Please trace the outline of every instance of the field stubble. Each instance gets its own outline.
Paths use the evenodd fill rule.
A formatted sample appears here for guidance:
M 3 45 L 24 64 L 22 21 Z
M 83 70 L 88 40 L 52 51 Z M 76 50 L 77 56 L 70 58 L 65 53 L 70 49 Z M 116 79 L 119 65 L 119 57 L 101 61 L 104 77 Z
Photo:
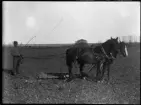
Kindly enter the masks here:
M 115 63 L 111 66 L 110 77 L 110 82 L 109 84 L 101 83 L 97 83 L 85 80 L 80 79 L 76 79 L 68 83 L 62 80 L 54 79 L 38 80 L 34 78 L 35 76 L 33 72 L 37 75 L 40 71 L 40 67 L 45 73 L 45 71 L 49 70 L 53 70 L 56 72 L 55 70 L 59 69 L 63 71 L 68 72 L 63 58 L 50 59 L 50 61 L 44 60 L 40 60 L 26 59 L 20 69 L 22 74 L 16 77 L 14 77 L 4 72 L 3 75 L 4 79 L 3 80 L 3 103 L 88 103 L 99 104 L 97 103 L 105 104 L 109 103 L 110 104 L 140 104 L 140 53 L 137 51 L 141 48 L 137 47 L 132 47 L 128 49 L 129 55 L 129 57 L 125 58 L 118 56 L 118 58 L 113 62 Z M 88 75 L 94 75 L 94 70 Z M 26 78 L 25 76 L 27 73 L 31 75 Z M 65 50 L 61 49 L 60 51 L 61 53 Z M 77 71 L 76 67 L 75 69 L 74 67 L 73 71 Z M 87 72 L 87 66 L 84 71 Z M 25 70 L 26 74 L 23 73 Z M 25 50 L 25 55 L 27 54 Z M 34 67 L 30 67 L 33 66 L 34 63 Z M 54 52 L 56 52 L 55 49 Z

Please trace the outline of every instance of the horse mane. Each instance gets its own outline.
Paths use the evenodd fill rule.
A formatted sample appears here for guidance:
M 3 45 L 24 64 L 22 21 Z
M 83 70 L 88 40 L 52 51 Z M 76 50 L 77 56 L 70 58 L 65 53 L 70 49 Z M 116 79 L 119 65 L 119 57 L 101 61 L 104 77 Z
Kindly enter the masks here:
M 114 42 L 115 44 L 114 39 L 109 39 L 107 40 L 103 43 L 102 44 L 103 47 L 106 52 L 110 54 L 110 52 L 114 50 L 113 46 Z
M 110 42 L 111 40 L 112 42 L 112 39 L 108 39 L 103 43 L 102 44 L 102 45 Z

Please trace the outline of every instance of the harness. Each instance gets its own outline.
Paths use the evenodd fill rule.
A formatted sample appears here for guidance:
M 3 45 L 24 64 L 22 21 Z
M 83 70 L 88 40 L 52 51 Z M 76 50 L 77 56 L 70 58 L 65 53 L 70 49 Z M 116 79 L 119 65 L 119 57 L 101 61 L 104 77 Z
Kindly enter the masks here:
M 93 54 L 95 55 L 97 60 L 101 62 L 102 65 L 105 61 L 106 60 L 102 58 L 104 58 L 101 54 L 95 53 L 93 49 L 92 50 Z M 96 67 L 96 64 L 92 64 L 91 68 L 87 71 L 90 72 L 95 65 Z M 103 54 L 108 55 L 106 53 Z M 104 49 L 103 50 L 105 53 Z M 107 55 L 107 57 L 108 57 L 108 56 Z
M 102 51 L 107 58 L 109 59 L 113 58 L 111 59 L 115 59 L 115 57 L 113 57 L 112 53 L 110 53 L 111 57 L 108 56 L 104 49 L 102 45 L 101 46 Z
M 100 60 L 101 56 L 101 55 L 93 51 L 95 50 L 92 49 L 93 54 L 95 55 L 97 60 Z
M 103 58 L 101 54 L 95 53 L 93 49 L 92 50 L 93 53 L 96 57 L 96 59 L 101 61 L 101 63 L 105 62 L 105 59 L 101 59 Z M 107 56 L 105 57 L 109 59 L 107 60 L 115 59 L 115 56 L 114 58 L 111 52 L 110 55 L 112 56 L 108 56 L 104 49 L 102 45 L 101 44 L 101 49 L 104 55 L 105 56 Z M 81 48 L 78 48 L 77 50 L 77 54 L 75 59 L 76 59 L 74 62 L 75 65 L 79 57 L 79 53 L 81 53 Z M 94 65 L 92 65 L 93 66 L 89 69 L 89 73 L 90 72 Z

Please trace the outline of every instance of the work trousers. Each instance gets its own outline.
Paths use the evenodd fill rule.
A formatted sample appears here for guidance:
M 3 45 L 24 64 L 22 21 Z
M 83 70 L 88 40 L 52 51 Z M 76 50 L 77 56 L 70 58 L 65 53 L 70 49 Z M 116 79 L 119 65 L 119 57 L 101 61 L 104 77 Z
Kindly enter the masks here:
M 13 56 L 13 73 L 15 74 L 19 74 L 19 67 L 21 63 L 22 59 L 20 56 Z

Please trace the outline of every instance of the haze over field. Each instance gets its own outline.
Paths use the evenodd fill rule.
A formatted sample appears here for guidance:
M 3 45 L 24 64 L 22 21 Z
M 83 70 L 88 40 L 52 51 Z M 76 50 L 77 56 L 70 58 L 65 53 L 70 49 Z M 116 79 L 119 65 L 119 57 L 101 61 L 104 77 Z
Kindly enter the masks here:
M 76 40 L 81 39 L 85 39 L 90 43 L 95 43 L 99 41 L 104 41 L 111 37 L 122 36 L 126 36 L 131 35 L 140 36 L 140 3 L 138 2 L 24 2 L 14 2 L 7 1 L 3 2 L 3 43 L 7 44 L 12 43 L 12 41 L 16 40 L 20 43 L 26 44 L 33 36 L 37 36 L 29 43 L 31 44 L 35 43 L 36 44 L 49 44 L 70 43 L 74 43 Z

